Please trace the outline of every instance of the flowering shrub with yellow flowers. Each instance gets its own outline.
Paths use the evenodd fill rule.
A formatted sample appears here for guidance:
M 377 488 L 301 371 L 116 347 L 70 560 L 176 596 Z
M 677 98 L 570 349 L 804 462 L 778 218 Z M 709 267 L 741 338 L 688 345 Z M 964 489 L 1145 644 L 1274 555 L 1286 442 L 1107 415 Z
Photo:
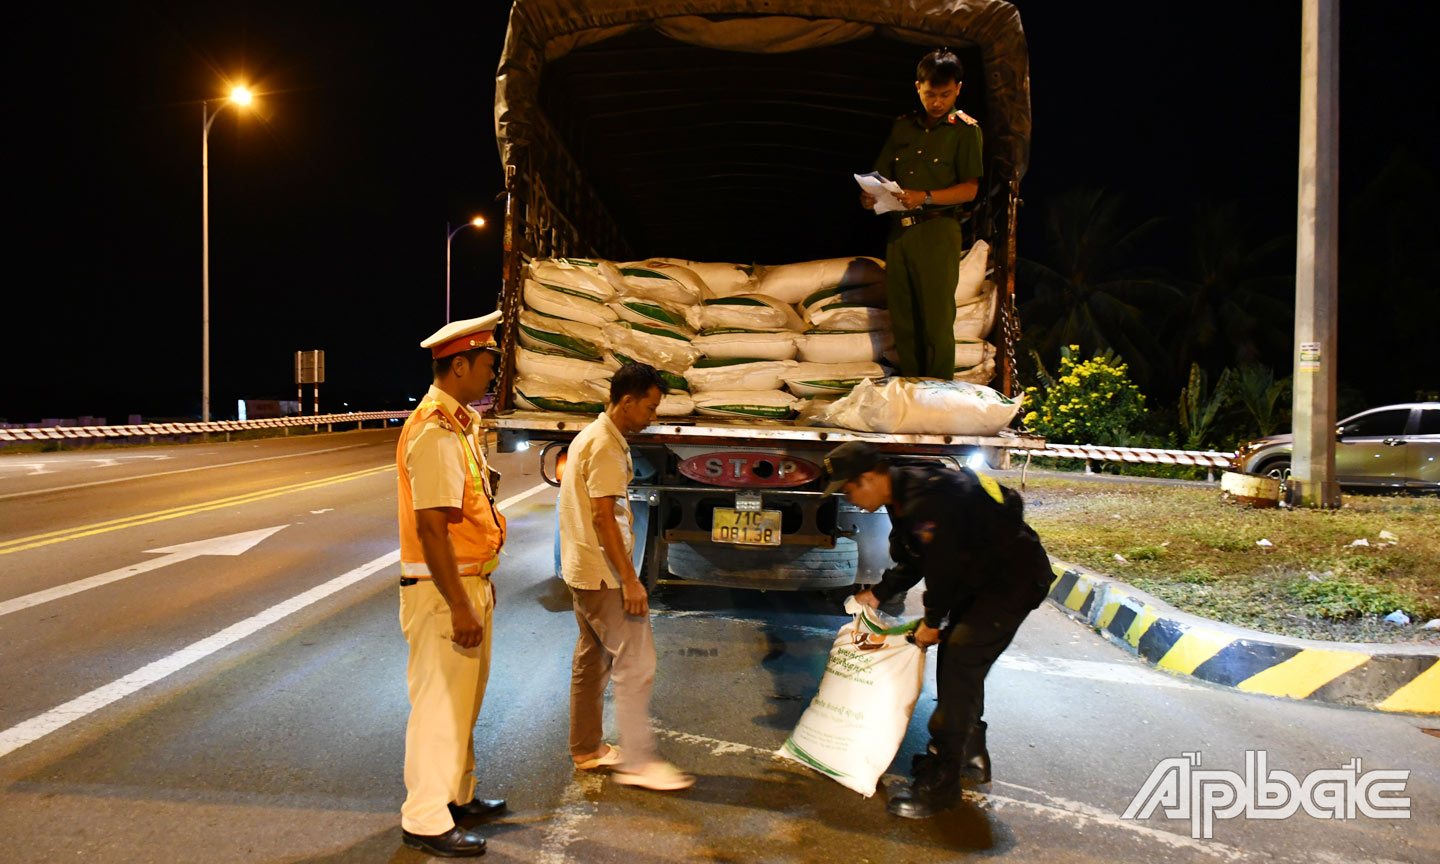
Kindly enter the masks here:
M 1063 348 L 1058 375 L 1052 378 L 1040 369 L 1045 387 L 1026 387 L 1026 404 L 1030 408 L 1022 422 L 1032 431 L 1058 443 L 1113 445 L 1123 444 L 1135 435 L 1137 426 L 1146 413 L 1145 398 L 1128 377 L 1128 367 L 1113 351 L 1081 361 L 1078 344 Z

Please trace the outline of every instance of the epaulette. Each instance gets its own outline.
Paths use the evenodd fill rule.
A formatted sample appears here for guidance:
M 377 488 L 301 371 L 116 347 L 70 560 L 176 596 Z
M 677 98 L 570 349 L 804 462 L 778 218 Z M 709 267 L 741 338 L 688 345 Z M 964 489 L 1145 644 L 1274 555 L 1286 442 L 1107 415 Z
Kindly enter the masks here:
M 979 126 L 978 121 L 964 112 L 957 109 L 948 116 L 947 122 L 953 125 L 960 121 L 972 126 Z

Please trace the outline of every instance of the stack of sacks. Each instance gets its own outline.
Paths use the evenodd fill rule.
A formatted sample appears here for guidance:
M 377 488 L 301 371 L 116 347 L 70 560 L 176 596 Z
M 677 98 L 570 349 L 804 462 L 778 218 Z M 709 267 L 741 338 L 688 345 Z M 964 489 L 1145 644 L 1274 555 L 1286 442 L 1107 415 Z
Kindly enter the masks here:
M 996 304 L 995 283 L 986 280 L 989 246 L 985 241 L 979 239 L 959 263 L 956 292 L 956 316 L 954 325 L 955 349 L 955 367 L 954 380 L 986 385 L 995 376 L 994 346 L 984 340 L 993 328 Z
M 614 369 L 602 362 L 608 343 L 602 328 L 617 320 L 618 315 L 610 305 L 625 286 L 621 271 L 609 262 L 590 259 L 563 258 L 532 261 L 523 288 L 524 307 L 519 316 L 515 393 L 518 406 L 540 410 L 594 413 L 603 410 L 608 394 L 608 380 Z
M 515 385 L 516 400 L 520 407 L 551 411 L 598 413 L 608 400 L 609 382 L 615 368 L 602 362 L 574 357 L 559 351 L 537 350 L 520 346 L 515 355 L 517 378 Z

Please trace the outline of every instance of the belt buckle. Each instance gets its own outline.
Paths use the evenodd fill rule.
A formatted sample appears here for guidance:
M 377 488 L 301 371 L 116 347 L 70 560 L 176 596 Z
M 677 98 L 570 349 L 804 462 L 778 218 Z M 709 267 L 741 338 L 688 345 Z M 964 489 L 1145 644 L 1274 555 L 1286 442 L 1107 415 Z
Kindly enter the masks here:
M 902 227 L 910 227 L 916 224 L 919 220 L 919 216 L 907 216 L 900 219 L 900 223 Z

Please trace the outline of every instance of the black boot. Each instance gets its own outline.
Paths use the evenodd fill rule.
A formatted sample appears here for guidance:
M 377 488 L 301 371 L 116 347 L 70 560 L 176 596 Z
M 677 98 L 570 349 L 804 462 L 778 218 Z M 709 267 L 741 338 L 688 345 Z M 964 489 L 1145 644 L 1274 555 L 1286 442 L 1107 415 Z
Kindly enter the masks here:
M 929 818 L 937 813 L 957 806 L 962 799 L 961 766 L 959 760 L 950 755 L 940 753 L 933 743 L 927 753 L 915 756 L 912 761 L 912 774 L 914 778 L 906 788 L 896 790 L 887 803 L 887 811 L 903 818 L 920 819 Z
M 972 727 L 967 740 L 964 754 L 961 760 L 960 781 L 965 788 L 969 788 L 990 783 L 991 779 L 991 763 L 986 744 L 986 734 L 987 724 L 982 719 Z

